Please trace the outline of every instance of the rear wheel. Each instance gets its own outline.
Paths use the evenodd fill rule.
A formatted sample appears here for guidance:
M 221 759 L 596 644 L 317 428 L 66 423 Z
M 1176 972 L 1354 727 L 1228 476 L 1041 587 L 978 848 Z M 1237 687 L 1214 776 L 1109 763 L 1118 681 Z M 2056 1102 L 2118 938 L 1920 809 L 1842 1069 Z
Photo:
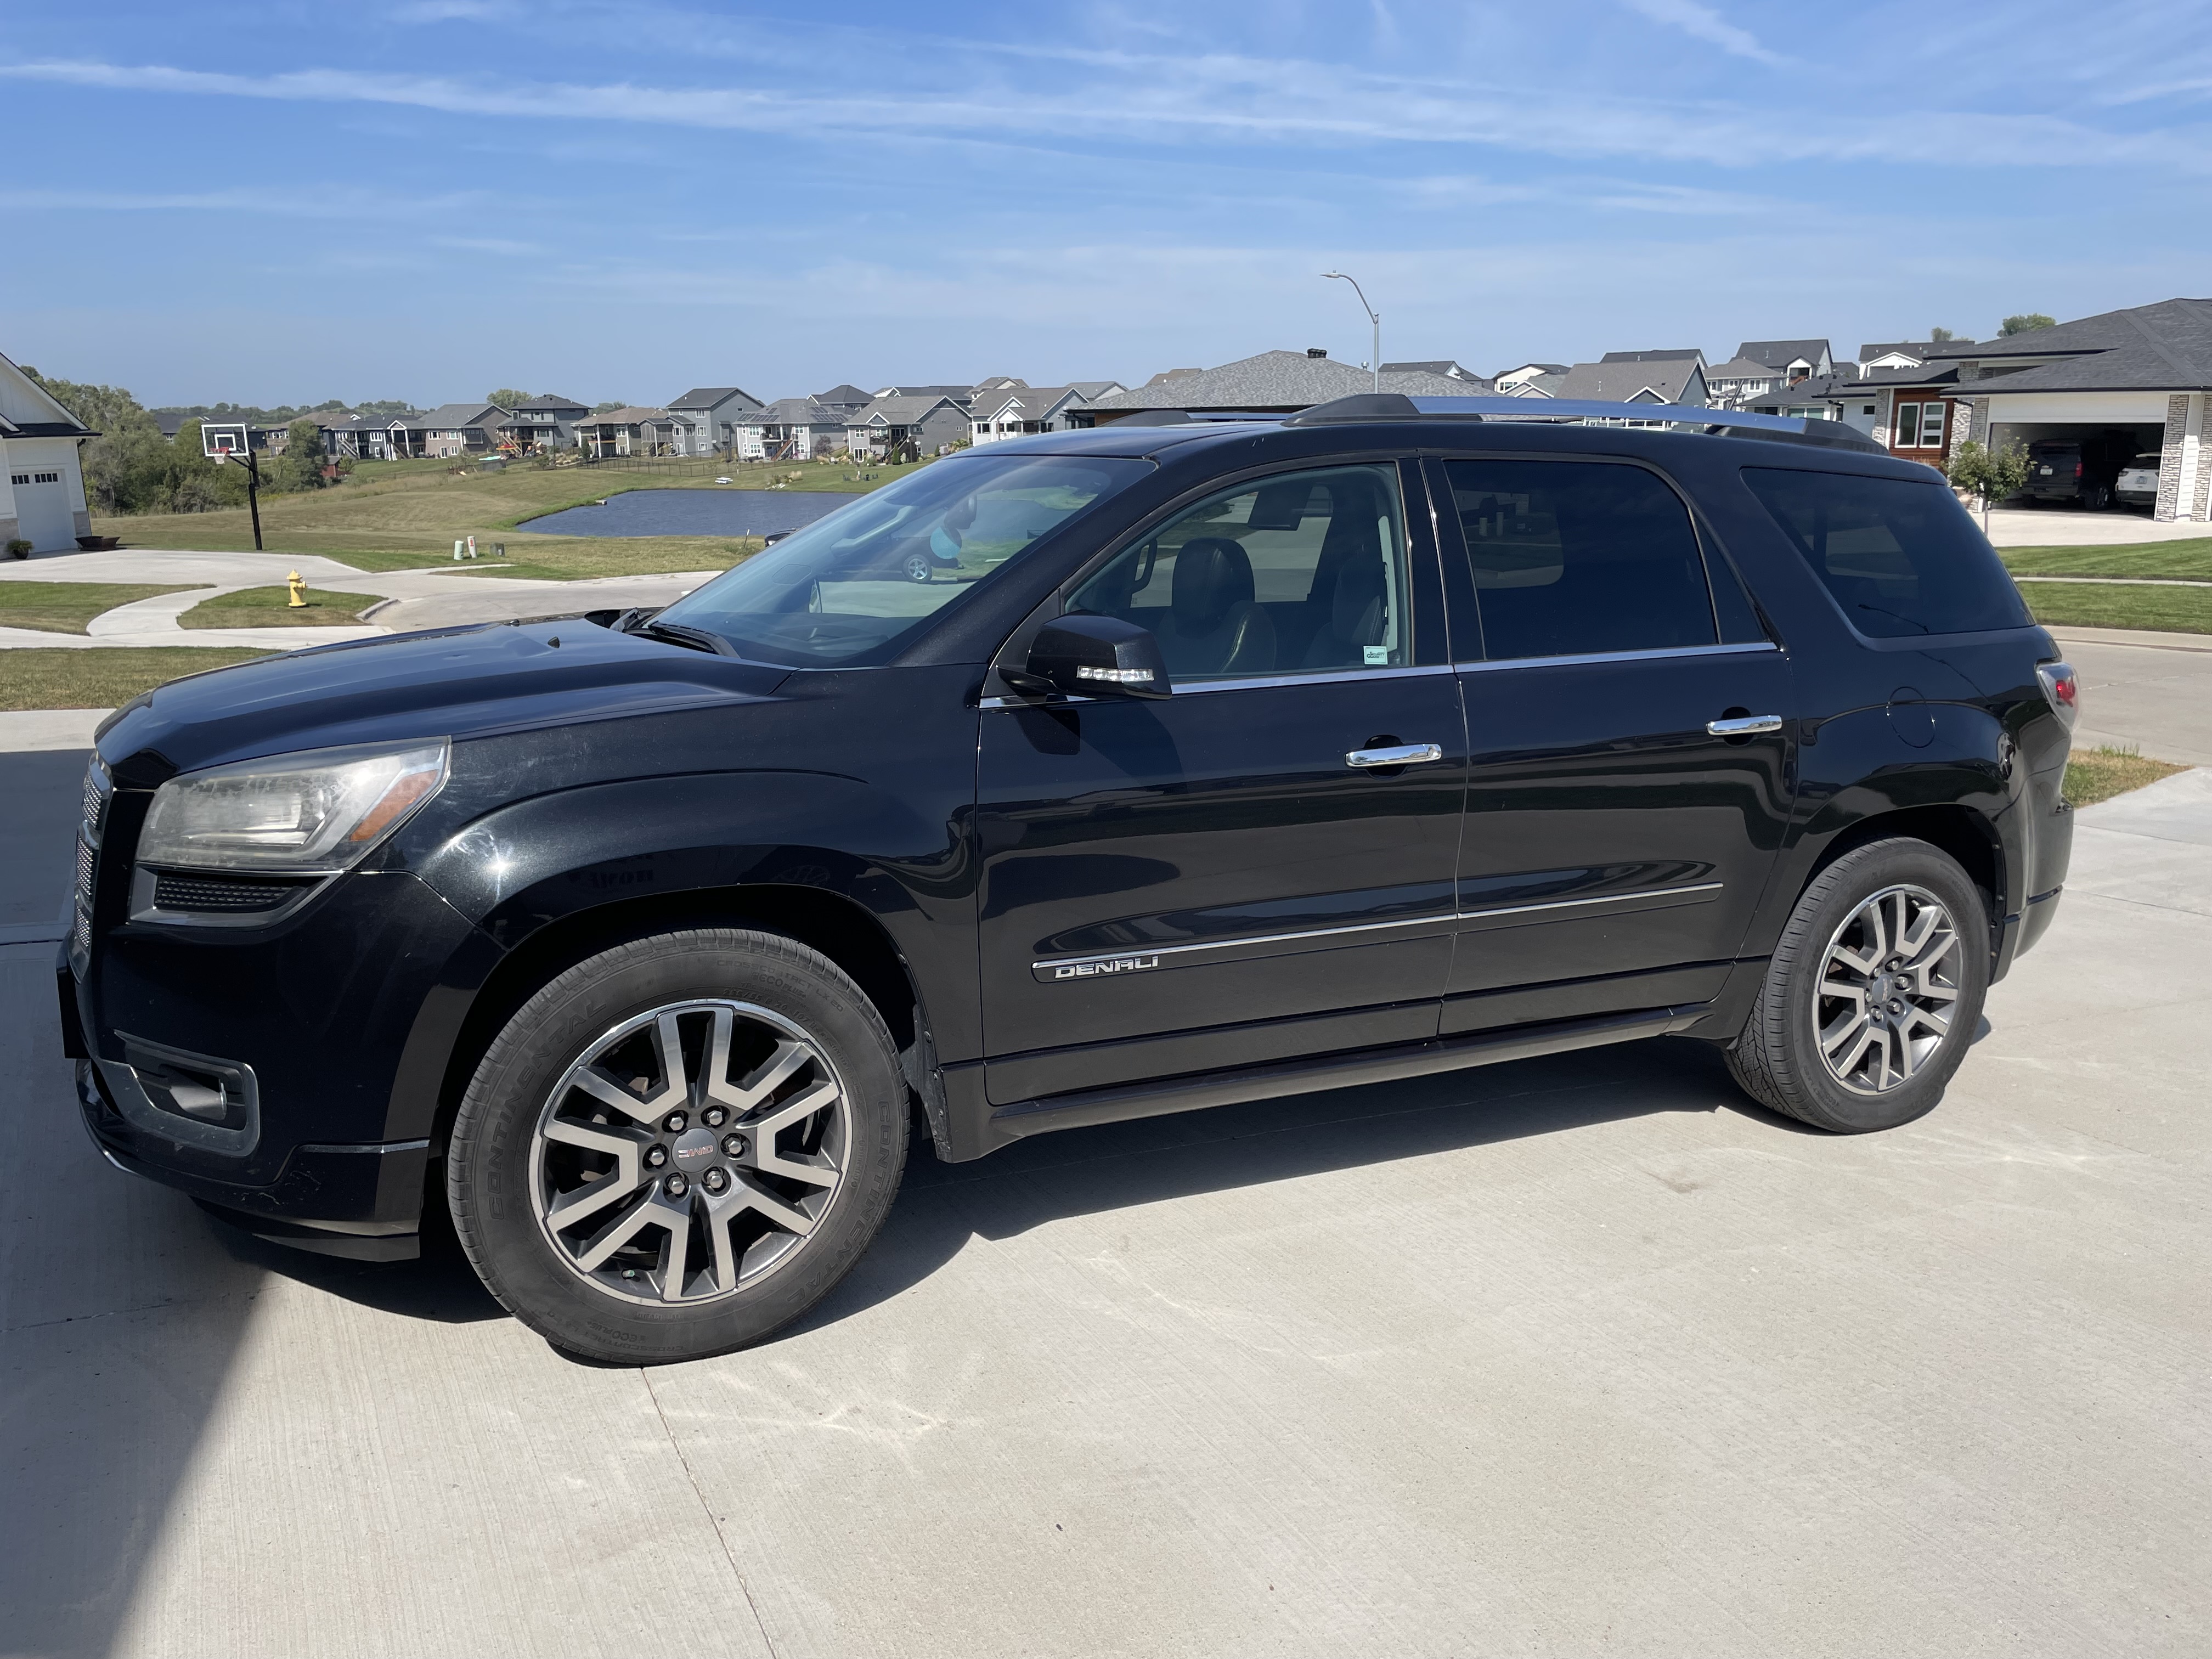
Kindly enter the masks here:
M 927 554 L 917 552 L 907 556 L 903 564 L 904 574 L 908 580 L 918 583 L 927 583 L 933 580 L 935 566 Z
M 1732 1075 L 1754 1100 L 1816 1127 L 1839 1133 L 1862 1133 L 1899 1126 L 1932 1110 L 1962 1060 L 1978 1021 L 1989 977 L 1989 929 L 1982 895 L 1954 860 L 1926 842 L 1896 837 L 1852 850 L 1820 873 L 1801 897 L 1777 947 L 1750 1018 L 1727 1054 Z
M 848 1271 L 883 1223 L 902 1170 L 908 1120 L 904 1087 L 883 1020 L 853 981 L 821 955 L 782 937 L 729 928 L 658 934 L 600 953 L 552 981 L 518 1012 L 486 1054 L 456 1116 L 446 1167 L 454 1226 L 474 1266 L 501 1304 L 556 1346 L 593 1359 L 650 1364 L 702 1357 L 756 1342 L 805 1311 Z
M 2086 511 L 2099 512 L 2106 510 L 2111 505 L 2111 489 L 2104 483 L 2092 483 L 2084 484 L 2081 493 L 2081 501 Z

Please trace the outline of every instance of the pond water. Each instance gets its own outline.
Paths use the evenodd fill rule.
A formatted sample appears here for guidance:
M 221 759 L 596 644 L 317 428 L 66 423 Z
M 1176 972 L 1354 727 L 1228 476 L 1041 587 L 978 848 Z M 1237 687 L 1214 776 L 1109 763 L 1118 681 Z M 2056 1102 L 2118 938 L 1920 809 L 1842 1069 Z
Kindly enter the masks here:
M 758 536 L 799 529 L 859 497 L 851 494 L 817 491 L 723 489 L 631 489 L 609 497 L 603 505 L 573 507 L 527 520 L 516 527 L 535 533 L 590 537 L 714 536 Z

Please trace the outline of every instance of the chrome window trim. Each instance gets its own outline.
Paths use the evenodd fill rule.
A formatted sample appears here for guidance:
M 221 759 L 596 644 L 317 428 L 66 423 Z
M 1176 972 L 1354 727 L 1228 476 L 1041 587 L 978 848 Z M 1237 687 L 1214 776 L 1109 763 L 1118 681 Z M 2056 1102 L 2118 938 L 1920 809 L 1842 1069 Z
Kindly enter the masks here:
M 1311 684 L 1345 684 L 1376 679 L 1447 675 L 1455 672 L 1452 664 L 1426 665 L 1321 672 L 1287 676 L 1223 678 L 1170 684 L 1170 697 L 1243 690 L 1275 689 Z M 985 709 L 1052 707 L 1123 700 L 1067 696 L 1048 700 L 999 696 L 982 698 L 978 706 Z
M 1464 673 L 1540 666 L 1571 666 L 1625 661 L 1656 660 L 1680 658 L 1778 652 L 1782 648 L 1771 641 L 1766 641 L 1605 653 L 1476 660 L 1454 665 L 1455 672 Z
M 1442 912 L 1394 921 L 1173 945 L 1133 945 L 1111 951 L 1032 961 L 1032 972 L 1135 957 L 1166 957 L 1397 929 L 1413 926 L 1462 922 L 1495 917 L 1721 890 L 1723 882 L 1705 883 L 1522 905 Z

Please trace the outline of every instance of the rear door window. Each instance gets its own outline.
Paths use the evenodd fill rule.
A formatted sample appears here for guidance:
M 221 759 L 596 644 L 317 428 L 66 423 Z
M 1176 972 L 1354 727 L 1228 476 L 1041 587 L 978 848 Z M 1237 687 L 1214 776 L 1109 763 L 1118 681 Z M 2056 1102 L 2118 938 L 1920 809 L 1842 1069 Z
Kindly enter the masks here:
M 2002 629 L 2028 625 L 2031 618 L 2004 565 L 1949 489 L 1941 483 L 1751 467 L 1742 474 L 1748 485 L 1861 634 L 1879 639 Z
M 1593 462 L 1453 460 L 1444 466 L 1472 569 L 1486 658 L 1493 660 L 1688 647 L 1717 643 L 1715 614 L 1699 547 L 1686 506 L 1662 480 L 1638 466 Z

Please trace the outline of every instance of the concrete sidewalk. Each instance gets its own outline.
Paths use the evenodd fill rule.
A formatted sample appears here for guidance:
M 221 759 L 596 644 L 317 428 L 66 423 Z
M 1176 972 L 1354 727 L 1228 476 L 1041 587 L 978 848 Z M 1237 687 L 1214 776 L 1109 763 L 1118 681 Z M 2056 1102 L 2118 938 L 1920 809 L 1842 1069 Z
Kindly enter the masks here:
M 50 945 L 0 949 L 0 1362 L 3 1646 L 24 1653 L 1170 1655 L 1518 1652 L 1656 1656 L 2201 1654 L 2212 1644 L 2212 1485 L 2205 1478 L 2212 1270 L 2204 1075 L 2212 1056 L 2212 775 L 2191 772 L 2081 815 L 2072 880 L 2051 935 L 1991 996 L 1986 1033 L 1936 1115 L 1891 1134 L 1828 1139 L 1747 1109 L 1706 1050 L 1665 1042 L 1047 1137 L 964 1167 L 916 1157 L 887 1231 L 854 1276 L 798 1329 L 750 1353 L 650 1372 L 572 1365 L 501 1315 L 450 1251 L 387 1269 L 301 1256 L 241 1239 L 173 1194 L 109 1170 L 75 1121 L 52 1015 Z

